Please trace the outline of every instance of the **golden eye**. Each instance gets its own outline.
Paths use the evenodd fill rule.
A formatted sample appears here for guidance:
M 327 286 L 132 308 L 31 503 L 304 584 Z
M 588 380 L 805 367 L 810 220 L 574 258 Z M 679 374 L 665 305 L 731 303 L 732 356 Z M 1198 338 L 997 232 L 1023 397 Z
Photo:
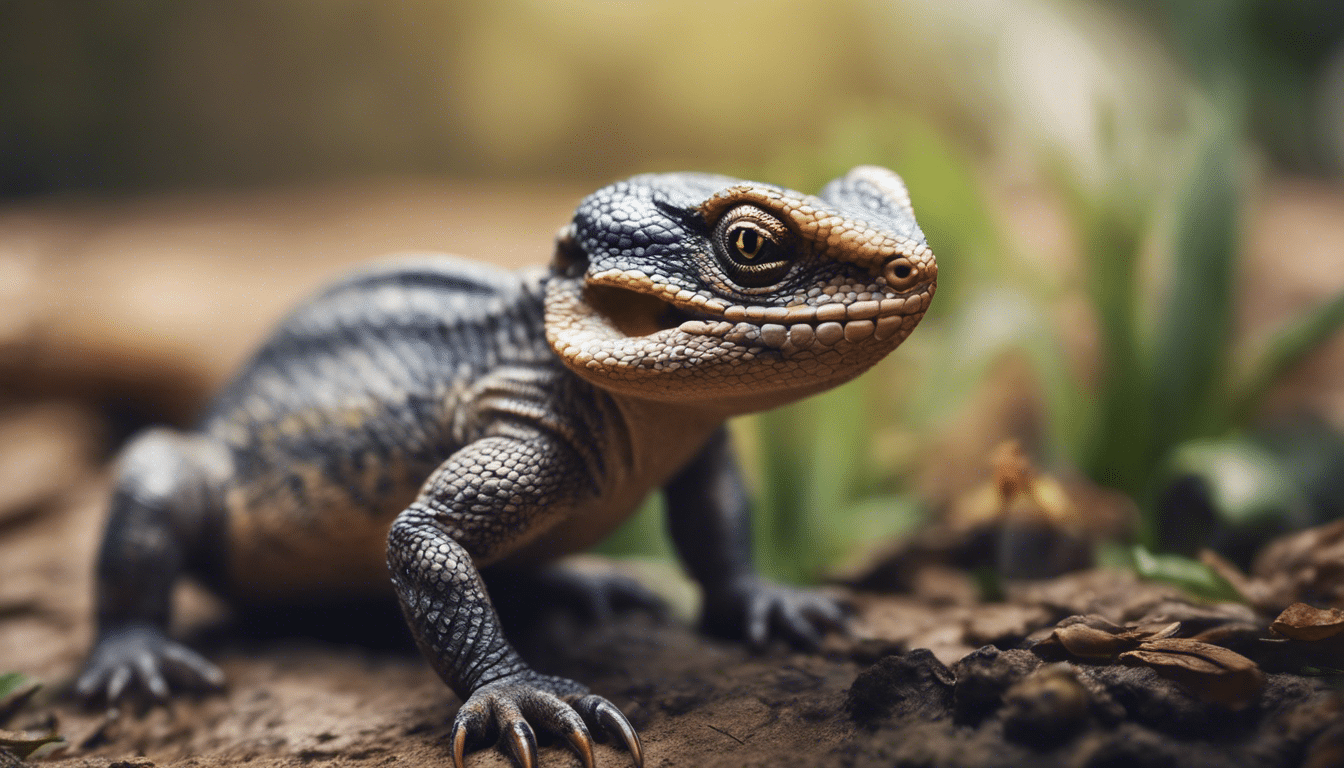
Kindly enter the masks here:
M 730 278 L 741 287 L 760 288 L 773 285 L 789 273 L 794 261 L 793 235 L 779 219 L 757 206 L 744 203 L 726 212 L 715 227 L 715 238 L 720 262 Z

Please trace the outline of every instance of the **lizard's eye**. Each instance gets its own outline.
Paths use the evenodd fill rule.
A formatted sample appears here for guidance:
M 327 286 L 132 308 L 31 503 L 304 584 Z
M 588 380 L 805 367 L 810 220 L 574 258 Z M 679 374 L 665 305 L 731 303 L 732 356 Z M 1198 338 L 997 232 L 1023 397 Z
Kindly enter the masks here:
M 715 240 L 721 263 L 731 279 L 742 286 L 756 288 L 774 284 L 786 274 L 793 261 L 790 232 L 778 219 L 753 205 L 740 205 L 724 214 L 715 229 Z

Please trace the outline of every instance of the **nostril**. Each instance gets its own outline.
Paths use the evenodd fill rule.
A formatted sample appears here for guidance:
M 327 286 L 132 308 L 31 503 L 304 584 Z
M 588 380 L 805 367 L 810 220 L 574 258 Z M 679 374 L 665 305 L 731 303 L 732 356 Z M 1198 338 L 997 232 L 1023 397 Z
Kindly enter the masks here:
M 904 257 L 897 257 L 885 264 L 884 275 L 888 286 L 899 290 L 906 288 L 916 280 L 917 270 L 914 264 Z

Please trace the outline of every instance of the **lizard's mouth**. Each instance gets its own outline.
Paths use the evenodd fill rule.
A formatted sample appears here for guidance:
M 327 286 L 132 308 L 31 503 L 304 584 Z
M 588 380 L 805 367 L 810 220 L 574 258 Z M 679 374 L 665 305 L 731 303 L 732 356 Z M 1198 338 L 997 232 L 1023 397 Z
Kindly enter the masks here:
M 610 325 L 624 335 L 632 337 L 648 336 L 678 327 L 685 321 L 699 319 L 716 319 L 716 316 L 701 312 L 695 312 L 671 303 L 657 296 L 618 286 L 588 283 L 584 290 L 584 299 L 593 309 L 606 318 Z
M 546 286 L 546 337 L 551 348 L 570 370 L 601 386 L 655 400 L 699 402 L 712 395 L 751 400 L 749 410 L 765 407 L 771 393 L 811 391 L 859 373 L 897 345 L 924 313 L 933 284 L 904 296 L 809 303 L 802 297 L 786 307 L 736 304 L 723 297 L 662 284 L 638 273 L 611 271 L 574 279 L 552 279 Z
M 917 287 L 904 296 L 810 305 L 805 303 L 787 307 L 749 307 L 729 305 L 720 299 L 682 301 L 677 291 L 641 281 L 635 289 L 600 279 L 587 281 L 583 289 L 584 301 L 616 332 L 628 338 L 648 338 L 657 334 L 679 332 L 695 336 L 721 337 L 736 343 L 778 349 L 786 353 L 831 347 L 843 339 L 855 344 L 870 339 L 880 342 L 908 332 L 926 308 L 933 289 L 929 283 Z

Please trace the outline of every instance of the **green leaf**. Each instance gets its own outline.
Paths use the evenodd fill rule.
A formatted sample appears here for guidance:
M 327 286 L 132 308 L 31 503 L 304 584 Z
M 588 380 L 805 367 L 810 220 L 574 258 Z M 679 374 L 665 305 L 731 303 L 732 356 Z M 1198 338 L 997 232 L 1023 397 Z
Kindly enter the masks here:
M 19 672 L 9 672 L 0 674 L 0 700 L 2 700 L 11 694 L 23 687 L 29 682 L 29 678 Z
M 1203 563 L 1179 555 L 1167 554 L 1156 554 L 1141 545 L 1132 549 L 1134 568 L 1142 577 L 1172 584 L 1197 597 L 1214 601 L 1228 601 L 1243 602 L 1244 598 L 1224 579 Z
M 1267 344 L 1246 375 L 1234 398 L 1233 417 L 1236 423 L 1243 424 L 1253 415 L 1269 388 L 1285 374 L 1317 348 L 1344 327 L 1344 292 L 1322 303 L 1295 318 L 1279 330 Z
M 1151 422 L 1147 417 L 1151 399 L 1149 363 L 1140 354 L 1137 284 L 1138 258 L 1146 225 L 1146 208 L 1134 188 L 1120 182 L 1104 194 L 1092 197 L 1077 186 L 1068 187 L 1071 212 L 1083 235 L 1083 247 L 1089 258 L 1087 291 L 1099 324 L 1102 374 L 1082 451 L 1081 463 L 1086 473 L 1098 483 L 1118 489 L 1138 498 L 1148 479 Z

